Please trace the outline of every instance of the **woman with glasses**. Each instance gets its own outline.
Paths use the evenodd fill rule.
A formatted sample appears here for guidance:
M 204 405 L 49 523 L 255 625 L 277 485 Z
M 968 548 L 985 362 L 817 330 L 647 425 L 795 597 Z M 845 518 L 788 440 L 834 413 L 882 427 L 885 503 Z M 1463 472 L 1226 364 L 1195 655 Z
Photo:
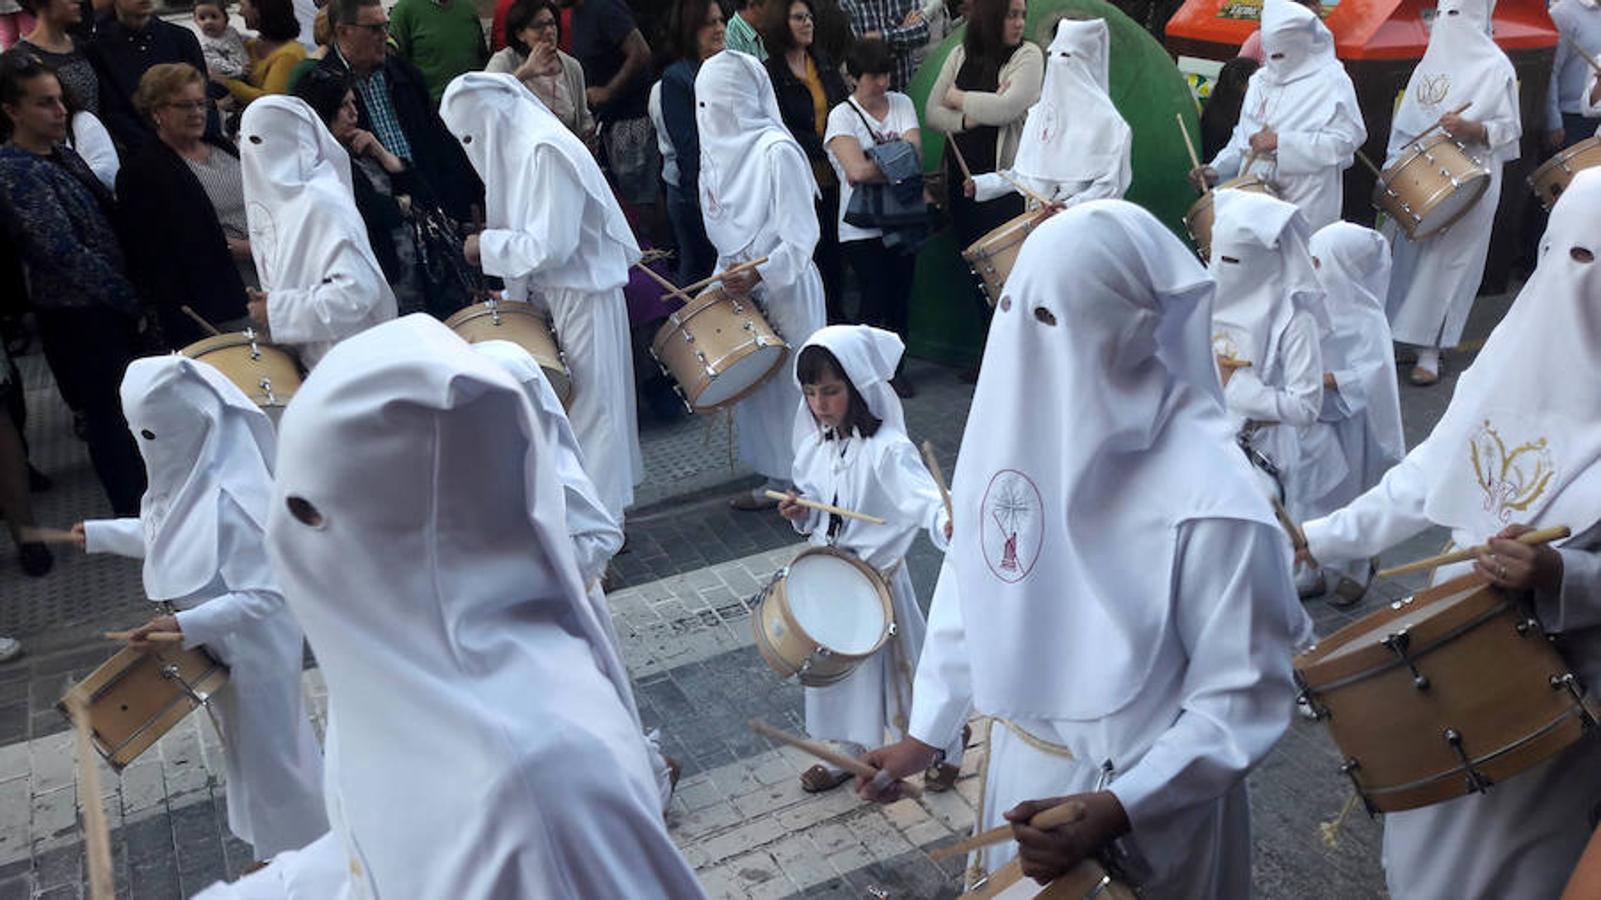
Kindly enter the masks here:
M 164 335 L 174 350 L 203 337 L 203 331 L 181 310 L 187 306 L 222 330 L 241 330 L 246 323 L 246 287 L 258 284 L 251 256 L 240 166 L 236 150 L 224 140 L 206 137 L 205 78 L 195 67 L 183 63 L 154 65 L 142 78 L 134 102 L 154 128 L 157 139 L 131 154 L 119 174 L 117 186 L 128 249 L 130 272 L 146 301 L 158 311 Z
M 556 6 L 549 0 L 516 0 L 506 17 L 507 46 L 489 59 L 485 72 L 512 74 L 526 85 L 565 126 L 581 138 L 588 140 L 595 130 L 595 122 L 586 102 L 586 86 L 581 63 L 559 49 L 560 27 Z

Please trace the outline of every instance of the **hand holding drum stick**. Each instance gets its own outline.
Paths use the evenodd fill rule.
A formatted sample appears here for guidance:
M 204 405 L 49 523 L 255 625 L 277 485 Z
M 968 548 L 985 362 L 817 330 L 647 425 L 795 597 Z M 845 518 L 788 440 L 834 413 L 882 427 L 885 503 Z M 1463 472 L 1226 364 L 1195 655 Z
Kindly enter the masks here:
M 675 286 L 665 278 L 643 263 L 643 260 L 634 264 L 667 291 L 669 296 L 675 296 L 686 303 L 691 301 L 695 292 L 731 275 L 745 272 L 768 262 L 769 256 L 763 256 L 759 258 L 738 264 L 681 288 Z
M 769 499 L 780 501 L 788 500 L 798 505 L 828 513 L 840 515 L 844 517 L 879 525 L 887 524 L 885 519 L 836 506 L 768 489 L 763 494 Z
M 831 765 L 862 778 L 876 779 L 881 771 L 861 761 L 837 752 L 823 745 L 780 730 L 758 720 L 749 720 L 748 727 L 754 732 L 775 741 L 794 747 Z M 920 785 L 902 780 L 899 786 L 903 795 L 914 799 L 921 796 L 923 791 Z
M 182 312 L 193 320 L 210 336 L 217 336 L 223 334 L 223 332 L 197 313 L 188 305 L 184 305 L 180 307 Z
M 980 833 L 958 843 L 937 848 L 929 852 L 930 858 L 936 862 L 1012 839 L 1014 833 L 1012 824 L 1005 824 Z M 1082 803 L 1070 800 L 1039 812 L 1029 820 L 1028 825 L 1038 830 L 1048 830 L 1079 821 L 1086 817 L 1087 811 Z
M 1475 558 L 1480 552 L 1488 549 L 1487 545 L 1480 545 L 1435 556 L 1379 571 L 1377 577 L 1386 578 L 1464 561 Z M 1514 539 L 1518 542 L 1527 545 L 1544 544 L 1569 537 L 1571 533 L 1569 526 L 1561 525 L 1525 532 Z

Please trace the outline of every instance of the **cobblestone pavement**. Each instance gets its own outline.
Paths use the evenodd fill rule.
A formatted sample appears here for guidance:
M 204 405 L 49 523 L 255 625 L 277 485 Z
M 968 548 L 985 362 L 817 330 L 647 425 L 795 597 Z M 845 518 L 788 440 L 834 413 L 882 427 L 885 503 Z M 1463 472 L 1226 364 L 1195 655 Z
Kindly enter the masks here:
M 671 832 L 714 896 L 954 897 L 962 862 L 933 863 L 926 851 L 964 835 L 972 824 L 986 729 L 979 721 L 957 790 L 887 807 L 862 806 L 845 788 L 821 796 L 801 793 L 797 776 L 811 761 L 751 733 L 744 723 L 755 717 L 796 732 L 802 730 L 801 689 L 774 676 L 751 645 L 750 608 L 757 590 L 794 554 L 799 538 L 776 515 L 734 513 L 724 502 L 735 487 L 754 483 L 747 471 L 729 463 L 726 423 L 714 417 L 647 426 L 644 432 L 648 476 L 628 525 L 629 551 L 616 559 L 611 607 L 647 726 L 663 728 L 666 751 L 685 764 L 669 818 Z M 69 735 L 53 705 L 62 692 L 112 653 L 96 632 L 137 623 L 149 614 L 133 561 L 58 555 L 57 569 L 42 580 L 21 577 L 8 546 L 0 548 L 0 630 L 25 640 L 27 655 L 0 668 L 0 899 L 86 897 Z M 219 744 L 208 721 L 194 715 L 118 777 L 102 767 L 120 897 L 181 898 L 250 864 L 250 848 L 227 834 Z M 1257 896 L 1290 898 L 1383 897 L 1378 824 L 1355 812 L 1331 849 L 1319 837 L 1319 824 L 1336 816 L 1348 797 L 1334 749 L 1317 724 L 1299 720 L 1251 779 Z M 38 355 L 24 358 L 35 462 L 57 482 L 53 490 L 36 496 L 40 524 L 62 526 L 106 511 L 86 458 Z M 921 394 L 905 406 L 914 440 L 931 439 L 950 472 L 972 392 L 948 368 L 912 363 Z M 1402 388 L 1410 442 L 1420 440 L 1444 408 L 1459 362 L 1439 388 Z M 1316 602 L 1310 607 L 1323 634 L 1416 586 L 1412 583 L 1380 583 L 1362 609 L 1343 613 Z M 940 558 L 922 539 L 907 560 L 925 606 Z M 1425 556 L 1439 546 L 1440 535 L 1428 534 L 1390 552 L 1390 561 Z M 320 730 L 324 691 L 313 667 L 305 675 L 306 691 Z M 1504 303 L 1485 302 L 1468 334 L 1480 335 Z

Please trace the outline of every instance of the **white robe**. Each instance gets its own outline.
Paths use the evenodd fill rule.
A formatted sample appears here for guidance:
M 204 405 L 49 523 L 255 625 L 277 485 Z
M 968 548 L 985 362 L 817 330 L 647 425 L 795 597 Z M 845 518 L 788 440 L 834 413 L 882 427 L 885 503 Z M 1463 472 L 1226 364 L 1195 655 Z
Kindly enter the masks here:
M 568 417 L 583 453 L 585 468 L 609 514 L 621 523 L 644 471 L 638 432 L 627 306 L 621 289 L 628 275 L 625 249 L 606 237 L 604 211 L 593 209 L 582 185 L 560 153 L 536 150 L 537 163 L 529 174 L 544 205 L 510 227 L 487 229 L 480 238 L 484 271 L 506 277 L 506 298 L 527 301 L 548 312 L 575 385 Z
M 304 847 L 276 854 L 267 866 L 243 876 L 234 882 L 216 882 L 195 896 L 192 900 L 343 900 L 347 895 L 346 886 L 349 870 L 349 861 L 335 833 L 328 832 Z
M 800 495 L 889 520 L 886 526 L 844 519 L 833 544 L 856 555 L 875 570 L 888 575 L 896 631 L 886 645 L 842 681 L 825 687 L 804 689 L 806 725 L 811 737 L 871 748 L 904 736 L 912 701 L 912 680 L 923 645 L 926 626 L 904 559 L 919 530 L 926 529 L 937 546 L 944 547 L 945 508 L 935 483 L 909 438 L 885 424 L 870 438 L 855 436 L 845 441 L 819 440 L 813 427 L 797 449 L 793 481 Z M 794 527 L 814 546 L 829 546 L 828 516 L 814 510 Z M 945 745 L 948 763 L 959 764 L 962 748 L 959 735 Z
M 766 256 L 770 260 L 756 268 L 762 278 L 752 294 L 772 327 L 796 352 L 812 334 L 826 324 L 826 309 L 822 281 L 812 259 L 817 231 L 816 211 L 809 194 L 801 187 L 813 184 L 811 171 L 804 157 L 787 144 L 771 147 L 765 157 L 749 161 L 751 165 L 766 166 L 774 184 L 772 208 L 748 244 L 739 248 L 719 247 L 718 269 Z M 794 463 L 794 450 L 791 439 L 794 413 L 802 397 L 794 380 L 781 372 L 736 405 L 734 414 L 741 460 L 770 480 L 788 480 Z M 797 242 L 799 236 L 811 235 L 811 241 Z
M 1435 28 L 1430 47 L 1411 77 L 1393 123 L 1384 167 L 1393 166 L 1407 147 L 1441 115 L 1471 100 L 1473 104 L 1463 115 L 1486 126 L 1487 145 L 1467 145 L 1467 149 L 1491 174 L 1489 186 L 1468 213 L 1443 233 L 1414 243 L 1389 220 L 1382 229 L 1392 240 L 1393 271 L 1386 305 L 1395 341 L 1422 347 L 1447 348 L 1457 345 L 1480 285 L 1501 192 L 1504 164 L 1518 159 L 1521 124 L 1516 78 L 1508 58 L 1480 35 L 1466 35 L 1463 30 L 1482 18 L 1482 26 L 1488 28 L 1487 0 L 1447 0 L 1450 7 L 1465 7 L 1450 29 Z
M 302 633 L 280 593 L 261 590 L 231 591 L 226 572 L 269 569 L 260 530 L 226 493 L 218 517 L 219 555 L 224 564 L 208 586 L 185 597 L 165 598 L 175 605 L 186 648 L 203 646 L 230 669 L 229 680 L 212 698 L 222 728 L 229 827 L 236 836 L 251 844 L 259 860 L 306 844 L 328 829 L 322 790 L 322 754 L 305 707 L 301 684 L 303 653 Z M 141 518 L 86 521 L 86 552 L 144 558 L 146 547 Z
M 280 424 L 279 462 L 267 543 L 288 596 L 321 661 L 335 715 L 327 744 L 330 825 L 353 861 L 351 896 L 401 898 L 702 896 L 701 889 L 664 830 L 657 791 L 638 726 L 625 705 L 627 676 L 583 587 L 567 528 L 555 460 L 521 386 L 435 320 L 415 314 L 340 343 L 308 381 Z M 311 522 L 288 507 L 289 497 L 303 498 L 320 512 Z M 351 597 L 381 598 L 383 603 L 349 603 Z M 330 460 L 327 445 L 348 448 Z
M 1108 786 L 1127 812 L 1133 831 L 1115 845 L 1119 861 L 1149 898 L 1240 898 L 1250 895 L 1251 836 L 1243 775 L 1272 748 L 1288 725 L 1292 695 L 1288 680 L 1290 629 L 1278 598 L 1291 589 L 1283 537 L 1265 524 L 1207 518 L 1180 524 L 1170 627 L 1154 654 L 1184 661 L 1160 668 L 1132 703 L 1103 718 L 1085 721 L 1028 719 L 1010 723 L 1034 739 L 1067 748 L 1072 758 L 1034 748 L 1000 719 L 993 725 L 979 830 L 1004 824 L 1003 814 L 1022 801 L 1096 790 L 1108 760 L 1113 768 Z M 983 605 L 957 597 L 952 559 L 947 559 L 931 608 L 929 632 L 916 682 L 911 735 L 939 747 L 967 717 L 972 695 L 963 612 Z M 1017 844 L 1008 841 L 981 852 L 981 870 L 993 873 L 1017 854 Z M 1049 660 L 1036 660 L 1041 678 L 1050 678 Z
M 1541 900 L 1557 896 L 1579 857 L 1591 832 L 1590 816 L 1601 800 L 1601 767 L 1594 763 L 1601 750 L 1601 739 L 1593 734 L 1558 755 L 1493 787 L 1487 794 L 1466 796 L 1424 808 L 1384 815 L 1383 858 L 1390 895 L 1408 900 Z M 1390 470 L 1377 486 L 1331 516 L 1304 523 L 1309 548 L 1316 559 L 1332 561 L 1368 558 L 1432 525 L 1424 510 L 1427 482 L 1411 456 Z M 1562 588 L 1555 596 L 1536 592 L 1533 609 L 1545 630 L 1560 634 L 1562 654 L 1592 691 L 1601 683 L 1601 529 L 1598 525 L 1558 547 L 1564 566 Z M 1456 531 L 1451 536 L 1456 547 L 1482 543 L 1488 535 Z M 1440 569 L 1435 579 L 1445 580 L 1468 571 L 1471 563 Z
M 1367 136 L 1354 88 L 1333 50 L 1333 37 L 1316 17 L 1290 0 L 1267 0 L 1262 11 L 1263 66 L 1250 77 L 1239 120 L 1228 143 L 1210 164 L 1224 180 L 1238 175 L 1250 151 L 1249 138 L 1266 126 L 1277 135 L 1277 151 L 1254 158 L 1250 170 L 1275 186 L 1281 199 L 1299 206 L 1312 231 L 1340 219 L 1343 202 L 1343 174 Z M 1274 52 L 1283 53 L 1283 59 L 1271 59 Z

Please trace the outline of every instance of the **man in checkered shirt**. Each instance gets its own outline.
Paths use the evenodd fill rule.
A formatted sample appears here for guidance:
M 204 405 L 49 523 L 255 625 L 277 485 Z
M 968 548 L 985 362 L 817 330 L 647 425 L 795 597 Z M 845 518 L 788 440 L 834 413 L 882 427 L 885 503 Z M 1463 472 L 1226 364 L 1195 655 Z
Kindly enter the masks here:
M 841 5 L 849 17 L 853 33 L 858 40 L 882 39 L 891 50 L 895 63 L 892 79 L 891 90 L 905 91 L 915 72 L 917 51 L 928 43 L 930 34 L 919 0 L 842 0 Z

